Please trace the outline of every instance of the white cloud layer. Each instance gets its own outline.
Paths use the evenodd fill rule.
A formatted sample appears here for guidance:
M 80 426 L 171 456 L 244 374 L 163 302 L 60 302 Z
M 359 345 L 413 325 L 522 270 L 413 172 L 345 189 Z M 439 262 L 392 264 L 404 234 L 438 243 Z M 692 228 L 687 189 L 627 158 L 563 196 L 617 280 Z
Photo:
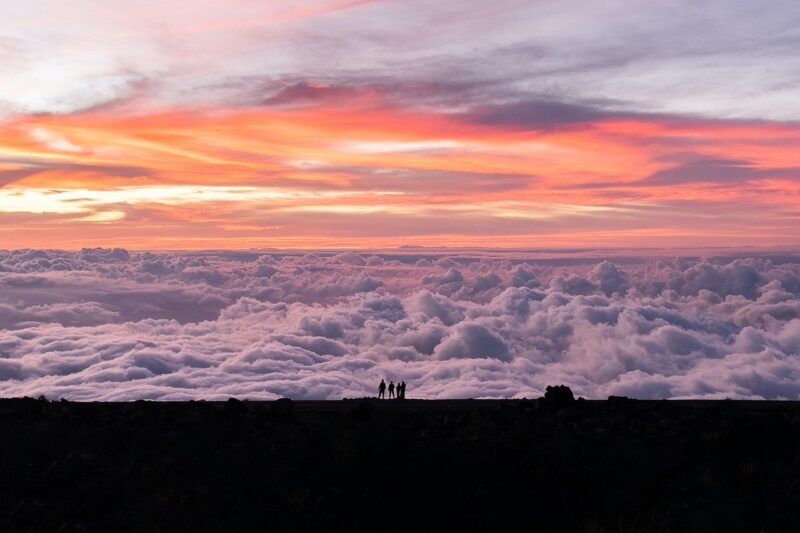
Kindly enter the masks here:
M 36 395 L 81 400 L 272 398 L 287 396 L 299 399 L 373 396 L 380 378 L 407 381 L 410 397 L 535 397 L 549 384 L 567 383 L 577 394 L 596 399 L 614 394 L 645 398 L 678 397 L 800 399 L 800 259 L 782 256 L 743 258 L 720 257 L 663 259 L 619 256 L 610 261 L 583 256 L 534 261 L 519 254 L 355 253 L 252 253 L 158 254 L 89 249 L 78 252 L 31 250 L 0 252 L 0 396 Z

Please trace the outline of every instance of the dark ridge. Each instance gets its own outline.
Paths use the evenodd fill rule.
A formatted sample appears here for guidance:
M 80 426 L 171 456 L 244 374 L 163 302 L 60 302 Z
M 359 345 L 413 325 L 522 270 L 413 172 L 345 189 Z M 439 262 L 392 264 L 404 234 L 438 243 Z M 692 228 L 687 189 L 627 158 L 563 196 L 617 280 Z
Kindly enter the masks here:
M 578 399 L 555 386 L 548 397 L 536 400 L 413 400 L 273 401 L 84 403 L 27 399 L 0 400 L 0 531 L 68 532 L 79 531 L 406 531 L 763 532 L 800 531 L 800 402 L 644 401 L 612 396 L 607 402 Z

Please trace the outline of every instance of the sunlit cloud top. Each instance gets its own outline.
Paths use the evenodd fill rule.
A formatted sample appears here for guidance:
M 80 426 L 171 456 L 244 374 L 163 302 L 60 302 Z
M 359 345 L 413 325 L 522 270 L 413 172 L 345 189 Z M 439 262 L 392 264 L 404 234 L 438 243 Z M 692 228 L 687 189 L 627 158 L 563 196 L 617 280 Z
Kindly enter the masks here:
M 750 0 L 658 3 L 629 0 L 594 2 L 483 2 L 362 0 L 182 2 L 88 0 L 80 6 L 54 0 L 8 3 L 0 22 L 0 248 L 122 245 L 134 248 L 261 247 L 377 247 L 406 245 L 559 246 L 692 246 L 799 245 L 796 228 L 800 214 L 800 4 L 782 0 L 765 5 Z

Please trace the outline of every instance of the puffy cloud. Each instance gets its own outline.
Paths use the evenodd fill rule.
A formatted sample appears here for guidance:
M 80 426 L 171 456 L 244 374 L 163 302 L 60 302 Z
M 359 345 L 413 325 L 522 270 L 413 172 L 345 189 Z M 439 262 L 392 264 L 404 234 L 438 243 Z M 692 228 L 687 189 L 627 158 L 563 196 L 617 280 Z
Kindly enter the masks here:
M 705 262 L 692 266 L 681 273 L 670 277 L 667 287 L 685 295 L 695 295 L 704 289 L 714 292 L 720 296 L 733 295 L 741 295 L 751 299 L 757 295 L 758 289 L 764 282 L 764 278 L 755 267 L 737 259 L 729 264 L 719 266 Z
M 360 255 L 356 253 L 352 252 L 344 252 L 333 256 L 332 260 L 341 263 L 345 264 L 358 266 L 362 266 L 366 264 L 366 260 Z
M 464 281 L 464 277 L 461 271 L 455 268 L 449 268 L 447 272 L 443 275 L 432 274 L 424 277 L 423 280 L 423 284 L 428 285 L 442 286 L 443 285 L 451 285 L 460 286 Z
M 428 291 L 423 290 L 413 295 L 406 301 L 405 306 L 408 311 L 414 313 L 421 313 L 427 318 L 437 318 L 446 325 L 452 325 L 463 319 L 463 309 L 445 296 L 433 294 Z
M 539 286 L 539 282 L 534 271 L 523 265 L 518 265 L 513 271 L 511 279 L 511 285 L 514 287 L 525 287 L 534 288 Z
M 550 280 L 550 288 L 553 290 L 569 294 L 581 295 L 590 294 L 596 291 L 596 286 L 590 281 L 578 275 L 572 274 L 565 276 L 556 276 Z
M 628 289 L 627 280 L 627 275 L 612 263 L 608 261 L 603 261 L 591 270 L 588 278 L 599 287 L 599 289 L 607 295 L 610 295 L 615 292 L 623 293 Z
M 396 337 L 396 343 L 402 346 L 409 346 L 414 348 L 419 354 L 432 355 L 434 351 L 448 331 L 446 326 L 437 318 L 416 326 L 401 334 Z
M 491 310 L 500 315 L 522 316 L 529 316 L 531 309 L 530 303 L 540 301 L 546 297 L 546 293 L 530 289 L 526 287 L 509 287 L 493 299 L 487 307 Z
M 474 280 L 472 288 L 474 292 L 483 292 L 498 286 L 502 281 L 500 277 L 493 272 L 484 275 L 480 275 Z
M 337 398 L 370 395 L 380 378 L 407 381 L 410 395 L 434 398 L 536 396 L 552 383 L 565 383 L 587 398 L 618 394 L 646 398 L 676 397 L 800 399 L 800 299 L 794 283 L 800 276 L 800 261 L 787 257 L 655 259 L 629 256 L 623 260 L 568 257 L 544 261 L 526 257 L 452 253 L 330 254 L 222 252 L 218 253 L 154 254 L 88 248 L 79 252 L 36 250 L 0 251 L 0 395 L 44 395 L 84 400 L 171 399 L 245 397 Z
M 502 360 L 508 360 L 510 356 L 508 348 L 502 338 L 482 324 L 474 322 L 462 322 L 453 328 L 441 344 L 436 347 L 433 355 L 439 359 L 462 358 L 490 358 Z
M 270 256 L 261 256 L 256 261 L 253 268 L 253 276 L 260 278 L 269 278 L 278 272 L 278 269 L 274 266 L 275 260 Z

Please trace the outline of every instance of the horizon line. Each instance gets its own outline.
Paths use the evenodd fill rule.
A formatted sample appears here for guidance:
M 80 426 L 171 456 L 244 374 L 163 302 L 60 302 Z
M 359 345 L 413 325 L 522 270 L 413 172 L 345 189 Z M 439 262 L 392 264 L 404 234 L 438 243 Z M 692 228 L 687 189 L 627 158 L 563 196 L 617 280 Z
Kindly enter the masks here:
M 455 246 L 402 245 L 394 247 L 308 247 L 302 246 L 272 247 L 224 248 L 205 247 L 201 248 L 182 248 L 134 247 L 122 245 L 88 245 L 77 247 L 46 247 L 0 248 L 0 252 L 17 252 L 27 250 L 78 252 L 83 250 L 102 249 L 108 250 L 117 249 L 140 253 L 222 253 L 226 252 L 267 253 L 298 253 L 303 252 L 336 253 L 352 252 L 357 253 L 450 252 L 454 253 L 473 252 L 516 253 L 561 253 L 565 254 L 595 252 L 637 252 L 708 251 L 752 251 L 758 253 L 781 252 L 800 253 L 800 243 L 788 245 L 774 246 L 743 245 L 739 246 L 681 246 L 648 247 L 628 246 L 583 247 L 577 246 L 555 247 L 525 247 Z

